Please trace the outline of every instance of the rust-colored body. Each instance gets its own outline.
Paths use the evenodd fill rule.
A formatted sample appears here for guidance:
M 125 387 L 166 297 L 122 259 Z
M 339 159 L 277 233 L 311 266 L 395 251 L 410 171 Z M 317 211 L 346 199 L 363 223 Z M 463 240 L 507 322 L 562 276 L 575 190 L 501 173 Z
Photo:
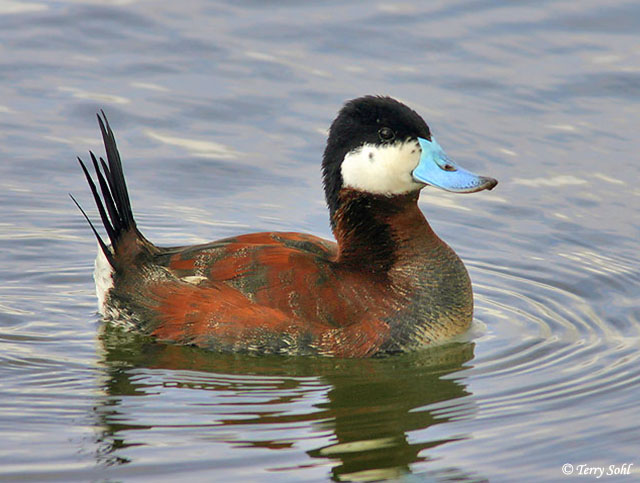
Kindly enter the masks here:
M 337 244 L 309 235 L 294 233 L 256 233 L 191 247 L 147 250 L 143 245 L 133 243 L 129 250 L 137 255 L 114 274 L 114 285 L 106 302 L 121 317 L 123 311 L 131 316 L 138 328 L 160 339 L 220 350 L 296 354 L 318 354 L 348 357 L 363 357 L 381 353 L 413 349 L 464 331 L 471 321 L 473 303 L 469 279 L 461 260 L 432 230 L 417 206 L 417 193 L 400 197 L 364 197 L 352 190 L 342 190 L 342 207 L 335 216 Z M 364 220 L 357 216 L 363 202 L 371 216 Z
M 78 157 L 111 245 L 104 241 L 83 210 L 102 251 L 96 267 L 96 285 L 102 314 L 160 340 L 231 352 L 302 354 L 359 357 L 413 350 L 464 332 L 472 321 L 473 299 L 470 280 L 461 259 L 432 230 L 418 206 L 419 191 L 429 185 L 457 192 L 473 192 L 496 187 L 496 179 L 477 176 L 456 166 L 433 139 L 426 123 L 417 113 L 392 98 L 367 96 L 347 102 L 332 124 L 322 161 L 323 180 L 330 220 L 336 243 L 300 233 L 256 233 L 189 247 L 161 248 L 148 241 L 136 227 L 115 137 L 103 113 L 98 118 L 108 162 L 91 154 L 95 180 Z

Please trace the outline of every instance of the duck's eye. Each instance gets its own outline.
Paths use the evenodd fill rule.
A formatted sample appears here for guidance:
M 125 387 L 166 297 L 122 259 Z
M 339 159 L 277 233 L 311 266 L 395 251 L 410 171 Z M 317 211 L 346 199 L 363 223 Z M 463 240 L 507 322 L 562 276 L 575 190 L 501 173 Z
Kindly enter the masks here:
M 456 171 L 456 167 L 451 164 L 447 163 L 442 166 L 442 168 L 443 170 L 448 171 Z
M 395 138 L 395 134 L 392 129 L 391 129 L 387 127 L 382 127 L 378 132 L 379 137 L 381 141 L 387 142 L 391 141 Z

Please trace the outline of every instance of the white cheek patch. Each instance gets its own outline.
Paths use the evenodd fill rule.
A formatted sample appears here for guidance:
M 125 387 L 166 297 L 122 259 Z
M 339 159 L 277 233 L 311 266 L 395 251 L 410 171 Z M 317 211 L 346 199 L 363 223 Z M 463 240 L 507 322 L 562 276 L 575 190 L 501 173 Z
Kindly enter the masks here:
M 366 144 L 348 153 L 345 157 L 341 166 L 341 171 L 343 182 L 343 186 L 370 193 L 392 195 L 404 194 L 418 190 L 424 186 L 413 179 L 412 172 L 418 164 L 421 156 L 421 147 L 415 139 L 407 141 L 381 145 Z

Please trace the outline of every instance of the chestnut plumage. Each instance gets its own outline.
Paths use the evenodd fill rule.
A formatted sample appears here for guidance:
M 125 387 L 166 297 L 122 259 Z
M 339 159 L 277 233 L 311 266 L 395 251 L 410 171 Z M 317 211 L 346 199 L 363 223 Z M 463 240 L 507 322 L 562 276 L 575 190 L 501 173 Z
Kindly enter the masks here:
M 335 242 L 300 233 L 271 232 L 242 235 L 201 245 L 169 248 L 155 246 L 140 233 L 134 220 L 115 137 L 103 113 L 99 120 L 108 161 L 91 156 L 98 181 L 97 186 L 80 160 L 111 245 L 103 241 L 94 228 L 101 249 L 96 264 L 96 283 L 103 316 L 161 340 L 220 351 L 361 357 L 414 350 L 464 332 L 472 321 L 473 301 L 471 285 L 466 269 L 454 251 L 435 234 L 417 205 L 420 190 L 431 183 L 413 175 L 419 164 L 436 162 L 453 177 L 458 166 L 443 162 L 421 148 L 432 142 L 430 129 L 417 113 L 392 98 L 367 96 L 347 102 L 332 125 L 323 159 L 323 180 Z M 474 190 L 494 188 L 495 179 L 478 177 Z M 443 173 L 440 187 L 456 186 Z M 421 173 L 432 173 L 436 167 L 421 168 Z

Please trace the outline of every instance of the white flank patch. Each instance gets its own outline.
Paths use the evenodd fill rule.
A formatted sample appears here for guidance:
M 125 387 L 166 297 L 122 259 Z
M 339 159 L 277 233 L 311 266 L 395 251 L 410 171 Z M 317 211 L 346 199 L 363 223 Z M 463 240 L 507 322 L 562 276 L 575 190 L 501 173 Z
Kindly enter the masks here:
M 95 261 L 94 268 L 94 278 L 96 286 L 96 293 L 98 300 L 99 312 L 104 315 L 106 310 L 105 306 L 105 302 L 108 292 L 113 286 L 113 269 L 99 246 L 98 247 L 98 254 Z
M 182 277 L 181 280 L 187 283 L 197 285 L 208 280 L 208 278 L 203 276 L 195 275 L 194 276 L 190 276 Z
M 390 195 L 404 194 L 421 189 L 425 185 L 414 181 L 412 174 L 419 162 L 421 153 L 420 144 L 415 140 L 382 145 L 366 144 L 350 152 L 345 156 L 341 168 L 343 186 L 370 193 Z

